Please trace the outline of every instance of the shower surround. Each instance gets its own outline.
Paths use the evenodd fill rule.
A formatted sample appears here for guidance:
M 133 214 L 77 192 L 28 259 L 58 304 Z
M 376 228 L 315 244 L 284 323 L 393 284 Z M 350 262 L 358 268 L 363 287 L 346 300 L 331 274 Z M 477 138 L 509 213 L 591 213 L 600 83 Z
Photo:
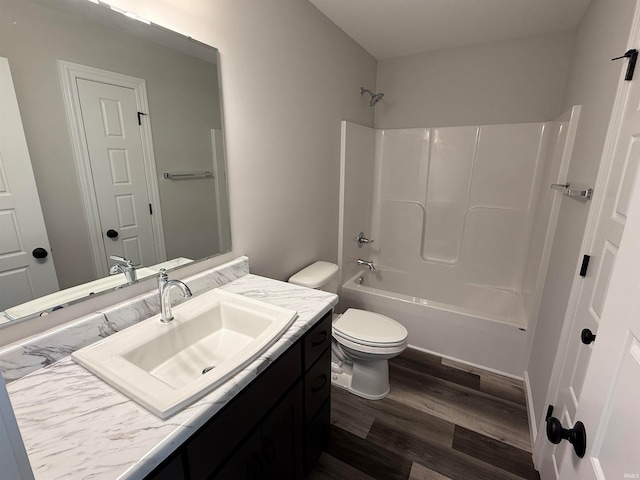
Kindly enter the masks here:
M 548 188 L 566 175 L 579 107 L 555 121 L 520 124 L 376 130 L 346 122 L 342 126 L 341 214 L 339 260 L 342 275 L 341 306 L 365 308 L 388 315 L 404 324 L 409 331 L 409 345 L 514 376 L 521 376 L 531 339 L 527 332 L 536 316 L 561 196 Z M 377 270 L 363 274 L 354 261 L 358 258 L 372 260 Z M 354 239 L 361 229 L 375 243 L 358 248 Z

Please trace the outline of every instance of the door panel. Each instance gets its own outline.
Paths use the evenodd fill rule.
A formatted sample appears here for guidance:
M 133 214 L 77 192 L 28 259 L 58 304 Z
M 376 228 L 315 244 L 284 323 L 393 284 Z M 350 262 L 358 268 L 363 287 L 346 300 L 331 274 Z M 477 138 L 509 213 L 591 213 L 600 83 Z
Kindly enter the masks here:
M 638 462 L 638 444 L 636 438 L 632 438 L 620 433 L 629 431 L 629 423 L 634 422 L 637 426 L 637 411 L 640 398 L 640 342 L 633 336 L 624 350 L 623 358 L 618 371 L 613 374 L 617 384 L 610 402 L 604 410 L 609 412 L 608 417 L 605 421 L 603 431 L 599 440 L 601 447 L 596 460 L 598 469 L 608 478 L 625 478 L 625 474 L 640 474 Z M 635 461 L 635 471 L 633 471 L 633 465 Z
M 126 150 L 120 149 L 109 149 L 109 161 L 112 181 L 113 185 L 123 184 L 127 184 L 131 183 L 131 178 L 129 161 Z
M 112 255 L 124 256 L 138 266 L 147 266 L 157 263 L 147 188 L 142 146 L 138 123 L 136 95 L 134 89 L 78 78 L 77 85 L 94 185 L 103 235 L 107 263 L 111 263 L 108 257 Z M 110 228 L 119 232 L 116 238 L 107 238 L 105 234 Z
M 45 227 L 39 199 L 14 88 L 7 58 L 0 57 L 0 252 L 0 311 L 44 295 L 58 291 L 58 284 L 50 246 Z M 32 254 L 32 250 L 39 247 L 46 249 L 49 254 L 45 258 L 35 259 Z

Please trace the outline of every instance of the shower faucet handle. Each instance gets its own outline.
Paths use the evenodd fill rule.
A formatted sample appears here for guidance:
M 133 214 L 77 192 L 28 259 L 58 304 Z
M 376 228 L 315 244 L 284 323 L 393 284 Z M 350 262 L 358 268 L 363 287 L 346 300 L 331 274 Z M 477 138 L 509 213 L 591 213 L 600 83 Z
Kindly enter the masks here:
M 359 248 L 360 248 L 365 244 L 369 244 L 374 242 L 374 240 L 369 240 L 368 238 L 364 237 L 364 233 L 363 232 L 359 232 L 358 237 L 357 235 L 356 240 L 358 247 Z

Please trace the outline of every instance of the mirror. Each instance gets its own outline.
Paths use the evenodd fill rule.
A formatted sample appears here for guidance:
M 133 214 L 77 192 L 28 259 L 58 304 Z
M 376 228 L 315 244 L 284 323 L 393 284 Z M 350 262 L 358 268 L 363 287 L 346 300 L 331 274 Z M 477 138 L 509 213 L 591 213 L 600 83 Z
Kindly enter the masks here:
M 137 267 L 138 277 L 155 274 L 160 266 L 171 267 L 230 251 L 231 247 L 217 50 L 159 26 L 131 18 L 95 0 L 0 0 L 0 56 L 5 58 L 19 114 L 11 120 L 5 113 L 5 92 L 2 98 L 3 106 L 2 131 L 13 131 L 21 122 L 29 154 L 18 159 L 19 170 L 8 167 L 9 155 L 0 149 L 0 193 L 12 193 L 11 186 L 35 180 L 33 192 L 13 202 L 29 209 L 26 216 L 0 198 L 0 312 L 6 309 L 5 321 L 40 313 L 55 306 L 77 301 L 88 295 L 127 285 L 124 273 L 109 276 L 113 255 L 127 258 Z M 38 304 L 31 313 L 21 307 L 26 301 L 57 291 L 52 304 Z M 41 210 L 44 223 L 43 232 L 35 241 L 23 232 L 38 222 L 34 211 Z M 29 259 L 31 266 L 15 265 L 19 254 Z M 8 141 L 21 136 L 13 133 Z

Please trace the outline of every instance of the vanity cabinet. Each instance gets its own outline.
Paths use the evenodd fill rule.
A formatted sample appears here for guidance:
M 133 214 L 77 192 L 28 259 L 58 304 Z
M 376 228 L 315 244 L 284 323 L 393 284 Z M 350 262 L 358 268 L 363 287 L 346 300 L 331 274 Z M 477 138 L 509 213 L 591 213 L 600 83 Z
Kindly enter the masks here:
M 286 352 L 282 355 L 231 401 L 153 472 L 145 478 L 151 480 L 301 479 L 312 468 L 328 442 L 330 423 L 330 366 L 331 312 L 329 312 Z
M 304 470 L 306 475 L 312 469 L 329 440 L 330 428 L 331 348 L 331 314 L 328 314 L 310 330 L 304 338 L 304 363 L 305 367 L 304 384 L 304 432 L 305 438 L 304 459 Z
M 274 410 L 263 422 L 260 426 L 240 447 L 213 478 L 220 479 L 249 480 L 258 478 L 289 479 L 302 478 L 302 450 L 303 444 L 301 436 L 300 417 L 302 402 L 302 389 L 299 381 L 294 388 L 281 400 Z

